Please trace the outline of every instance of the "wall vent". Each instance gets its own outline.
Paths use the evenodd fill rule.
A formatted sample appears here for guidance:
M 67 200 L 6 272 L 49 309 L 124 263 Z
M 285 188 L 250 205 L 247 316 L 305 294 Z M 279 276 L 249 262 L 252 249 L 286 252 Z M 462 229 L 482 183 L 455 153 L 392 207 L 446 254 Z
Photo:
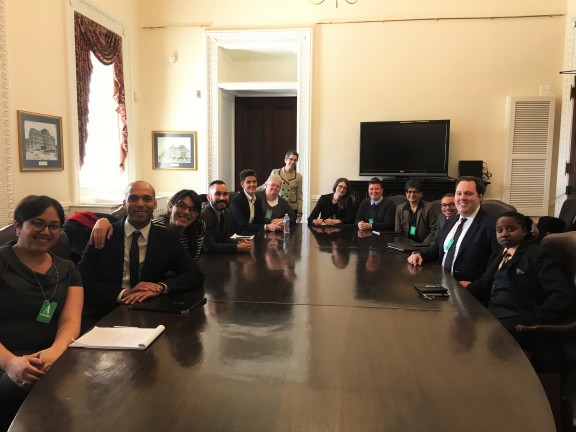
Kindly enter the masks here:
M 506 167 L 504 187 L 504 200 L 515 207 L 520 212 L 528 216 L 543 216 L 548 214 L 551 174 L 551 167 L 555 103 L 555 98 L 551 96 L 534 96 L 532 97 L 508 97 L 507 122 L 508 137 Z

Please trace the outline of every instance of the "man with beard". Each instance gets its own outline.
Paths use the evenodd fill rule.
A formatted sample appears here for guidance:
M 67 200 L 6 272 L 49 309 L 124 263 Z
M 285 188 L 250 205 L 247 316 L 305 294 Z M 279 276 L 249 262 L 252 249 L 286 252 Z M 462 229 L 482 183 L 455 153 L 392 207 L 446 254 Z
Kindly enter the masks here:
M 224 254 L 250 251 L 252 244 L 250 240 L 242 240 L 238 242 L 230 238 L 231 213 L 227 207 L 229 198 L 229 194 L 226 184 L 220 180 L 214 180 L 209 186 L 207 197 L 209 205 L 202 210 L 200 217 L 204 222 L 206 226 L 206 231 L 203 248 L 204 252 L 211 254 Z
M 136 181 L 127 186 L 123 203 L 127 213 L 126 218 L 113 224 L 113 234 L 102 249 L 98 249 L 93 245 L 88 245 L 78 266 L 84 283 L 85 297 L 83 316 L 83 330 L 87 329 L 120 304 L 131 304 L 164 294 L 184 292 L 203 288 L 203 275 L 188 253 L 181 244 L 177 235 L 166 229 L 150 224 L 157 205 L 154 188 L 144 181 Z

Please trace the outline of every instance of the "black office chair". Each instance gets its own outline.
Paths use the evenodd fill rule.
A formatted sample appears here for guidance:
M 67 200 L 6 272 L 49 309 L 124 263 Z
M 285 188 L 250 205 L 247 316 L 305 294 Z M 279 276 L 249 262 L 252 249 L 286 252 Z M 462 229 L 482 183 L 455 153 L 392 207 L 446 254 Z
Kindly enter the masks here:
M 559 217 L 561 219 L 565 222 L 566 226 L 566 230 L 569 231 L 576 230 L 576 198 L 567 198 L 562 205 L 560 210 Z
M 387 198 L 394 202 L 394 203 L 396 207 L 405 203 L 408 202 L 406 196 L 404 195 L 394 195 Z
M 488 199 L 482 201 L 481 206 L 486 212 L 496 219 L 501 214 L 505 212 L 517 211 L 515 207 L 500 200 L 494 199 Z
M 518 325 L 515 329 L 520 332 L 532 332 L 561 334 L 563 338 L 563 345 L 562 349 L 563 361 L 562 369 L 560 373 L 560 391 L 559 400 L 564 431 L 576 431 L 576 304 L 565 322 L 557 324 L 545 324 L 529 326 Z M 574 289 L 576 289 L 576 244 L 576 231 L 546 235 L 541 242 L 542 246 L 548 248 L 556 254 L 560 260 L 562 267 Z M 550 398 L 550 389 L 546 387 L 546 381 L 551 382 L 551 373 L 546 376 L 540 373 L 540 378 Z M 554 409 L 552 398 L 551 405 Z

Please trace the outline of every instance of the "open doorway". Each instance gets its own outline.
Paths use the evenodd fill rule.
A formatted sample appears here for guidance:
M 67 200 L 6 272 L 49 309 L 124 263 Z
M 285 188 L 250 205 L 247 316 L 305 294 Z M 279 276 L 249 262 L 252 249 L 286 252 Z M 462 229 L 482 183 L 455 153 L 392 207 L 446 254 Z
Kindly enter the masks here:
M 205 31 L 205 37 L 207 76 L 207 109 L 208 113 L 207 136 L 207 183 L 220 178 L 231 186 L 235 184 L 235 163 L 234 159 L 235 149 L 234 125 L 235 101 L 236 96 L 258 97 L 285 96 L 295 96 L 297 107 L 296 132 L 296 149 L 300 154 L 298 168 L 303 177 L 303 211 L 307 215 L 310 198 L 309 189 L 311 102 L 311 29 L 289 30 Z M 293 77 L 286 77 L 286 70 L 294 71 Z M 295 66 L 286 68 L 287 62 L 293 62 Z

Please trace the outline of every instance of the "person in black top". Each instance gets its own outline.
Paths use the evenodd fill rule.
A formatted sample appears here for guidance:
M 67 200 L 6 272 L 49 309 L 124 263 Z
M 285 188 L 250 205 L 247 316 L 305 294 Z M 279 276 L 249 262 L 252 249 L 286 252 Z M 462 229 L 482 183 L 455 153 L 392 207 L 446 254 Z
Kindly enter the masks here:
M 315 207 L 308 218 L 308 224 L 313 225 L 332 225 L 349 224 L 353 223 L 355 216 L 355 199 L 348 179 L 344 178 L 338 178 L 334 184 L 332 194 L 326 194 L 321 196 L 317 202 Z
M 369 197 L 363 200 L 360 205 L 357 213 L 355 223 L 359 230 L 366 231 L 366 230 L 391 231 L 395 229 L 395 219 L 396 205 L 391 201 L 383 196 L 383 185 L 379 178 L 374 177 L 369 182 L 368 193 Z

